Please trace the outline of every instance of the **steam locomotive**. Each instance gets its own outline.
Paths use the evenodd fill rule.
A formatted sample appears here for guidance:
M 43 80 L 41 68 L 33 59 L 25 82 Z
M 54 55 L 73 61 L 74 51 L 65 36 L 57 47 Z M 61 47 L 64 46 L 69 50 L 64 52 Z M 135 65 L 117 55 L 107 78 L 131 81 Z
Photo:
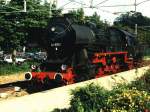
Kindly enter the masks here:
M 27 72 L 25 75 L 25 79 L 30 80 L 36 80 L 37 82 L 41 82 L 46 84 L 49 83 L 53 83 L 65 85 L 73 83 L 100 77 L 104 76 L 107 74 L 115 73 L 125 69 L 131 69 L 134 65 L 141 57 L 138 43 L 134 35 L 124 30 L 119 29 L 114 27 L 103 28 L 97 28 L 95 24 L 90 23 L 82 24 L 77 24 L 72 18 L 65 16 L 61 17 L 55 17 L 51 18 L 47 27 L 45 28 L 33 28 L 29 31 L 30 37 L 28 42 L 30 46 L 44 48 L 47 53 L 47 59 L 38 66 L 34 65 L 30 68 L 32 68 L 31 72 Z

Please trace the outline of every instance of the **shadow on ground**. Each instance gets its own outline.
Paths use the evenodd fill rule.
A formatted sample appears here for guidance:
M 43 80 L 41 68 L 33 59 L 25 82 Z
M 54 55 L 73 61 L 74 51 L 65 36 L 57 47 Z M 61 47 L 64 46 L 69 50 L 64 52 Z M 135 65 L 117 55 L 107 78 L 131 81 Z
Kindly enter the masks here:
M 38 83 L 34 83 L 31 81 L 16 81 L 18 82 L 9 83 L 0 85 L 0 90 L 2 87 L 2 89 L 14 87 L 17 86 L 22 88 L 20 89 L 22 89 L 29 93 L 30 94 L 43 91 L 51 89 L 58 87 L 60 86 L 58 85 L 52 85 L 48 84 L 46 85 Z

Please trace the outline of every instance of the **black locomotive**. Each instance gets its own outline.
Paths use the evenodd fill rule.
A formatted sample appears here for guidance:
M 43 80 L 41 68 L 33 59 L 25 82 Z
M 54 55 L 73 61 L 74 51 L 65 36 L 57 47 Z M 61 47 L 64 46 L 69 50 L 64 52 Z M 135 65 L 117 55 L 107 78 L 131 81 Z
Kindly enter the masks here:
M 37 80 L 44 83 L 50 82 L 54 83 L 69 84 L 76 82 L 90 79 L 103 76 L 107 74 L 114 73 L 124 69 L 130 69 L 134 66 L 134 62 L 138 61 L 141 57 L 139 49 L 138 43 L 134 35 L 126 31 L 113 27 L 104 28 L 98 29 L 95 25 L 91 23 L 87 23 L 83 25 L 75 23 L 72 18 L 66 16 L 62 17 L 55 17 L 51 18 L 47 28 L 42 29 L 40 28 L 34 28 L 28 31 L 30 35 L 30 39 L 27 44 L 34 47 L 37 46 L 46 50 L 47 54 L 47 59 L 38 66 L 33 67 L 31 72 L 25 73 L 25 78 L 28 80 Z

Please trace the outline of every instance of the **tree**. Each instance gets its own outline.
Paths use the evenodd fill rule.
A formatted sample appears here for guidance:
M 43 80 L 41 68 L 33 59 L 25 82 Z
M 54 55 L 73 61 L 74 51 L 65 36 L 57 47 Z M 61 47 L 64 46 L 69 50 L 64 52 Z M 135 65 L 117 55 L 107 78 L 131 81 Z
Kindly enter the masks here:
M 84 16 L 85 18 L 84 13 L 84 12 L 83 8 L 78 9 L 77 11 L 75 10 L 69 11 L 70 15 L 71 13 L 75 19 L 76 22 L 80 24 L 84 24 L 85 23 Z
M 96 24 L 98 28 L 106 27 L 109 26 L 106 20 L 104 23 L 101 19 L 100 21 L 100 17 L 96 12 L 91 16 L 86 16 L 86 21 L 89 21 Z
M 139 25 L 138 26 L 138 33 L 137 38 L 138 38 L 140 43 L 148 44 L 149 46 L 150 42 L 150 28 L 147 27 L 147 28 L 144 26 L 150 26 L 150 18 L 147 17 L 142 15 L 142 13 L 138 12 L 134 12 L 130 11 L 132 12 L 128 12 L 124 14 L 122 14 L 118 17 L 115 19 L 114 24 L 116 26 L 122 28 L 126 30 L 134 33 L 135 29 L 135 24 Z
M 26 40 L 25 36 L 26 38 L 27 36 L 26 29 L 28 29 L 34 27 L 45 27 L 50 17 L 49 12 L 49 8 L 50 10 L 48 3 L 44 3 L 44 5 L 41 5 L 41 1 L 39 0 L 27 0 L 27 12 L 25 12 L 23 11 L 24 7 L 24 0 L 12 0 L 8 3 L 10 4 L 5 4 L 2 0 L 0 3 L 0 11 L 2 11 L 0 17 L 0 45 L 3 50 L 10 52 L 12 52 L 12 56 L 15 64 L 15 57 L 16 53 L 13 53 L 17 50 L 21 50 L 23 47 Z
M 75 10 L 68 12 L 72 14 L 76 21 L 76 22 L 80 24 L 84 24 L 89 22 L 93 23 L 99 28 L 100 28 L 104 27 L 109 26 L 107 22 L 105 21 L 104 23 L 101 19 L 100 21 L 100 17 L 96 12 L 91 16 L 85 16 L 84 11 L 81 7 L 81 9 L 78 9 L 76 12 Z
M 128 12 L 124 14 L 122 14 L 118 17 L 115 19 L 114 24 L 116 25 L 121 24 L 123 26 L 127 26 L 127 25 L 133 28 L 135 24 L 139 24 L 137 25 L 140 26 L 150 25 L 150 18 L 147 17 L 142 15 L 142 13 L 138 12 L 134 12 L 130 11 L 132 12 Z
M 51 8 L 52 12 L 51 10 L 52 14 L 52 17 L 56 16 L 54 17 L 59 16 L 60 16 L 62 11 L 62 9 L 56 9 L 56 5 L 53 3 Z
M 49 12 L 50 8 L 48 3 L 44 3 L 42 6 L 40 0 L 28 0 L 27 3 L 27 12 L 17 12 L 19 11 L 23 11 L 24 2 L 23 1 L 25 0 L 11 0 L 9 4 L 0 4 L 0 8 L 2 12 L 7 12 L 5 13 L 1 13 L 0 18 L 0 46 L 1 46 L 3 50 L 12 51 L 13 49 L 17 49 L 17 50 L 21 49 L 25 41 L 26 34 L 25 29 L 33 27 L 45 27 L 50 17 Z

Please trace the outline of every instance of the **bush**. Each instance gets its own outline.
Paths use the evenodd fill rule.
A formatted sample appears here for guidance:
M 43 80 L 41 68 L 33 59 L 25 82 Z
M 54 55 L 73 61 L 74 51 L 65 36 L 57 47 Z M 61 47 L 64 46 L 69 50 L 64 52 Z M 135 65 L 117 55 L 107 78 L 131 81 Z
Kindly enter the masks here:
M 114 91 L 113 95 L 111 95 L 109 96 L 107 102 L 108 100 L 107 104 L 109 108 L 108 109 L 112 111 L 120 111 L 135 112 L 143 112 L 147 109 L 149 109 L 150 111 L 150 94 L 144 91 L 140 91 L 135 89 L 130 90 L 132 89 L 129 89 L 125 90 L 120 90 L 120 93 L 116 93 L 114 90 L 113 93 Z
M 71 102 L 72 108 L 71 106 L 70 111 L 77 112 L 96 112 L 102 110 L 100 109 L 104 109 L 104 110 L 108 107 L 106 107 L 108 91 L 107 91 L 102 88 L 98 86 L 96 86 L 92 84 L 88 86 L 80 89 L 79 88 L 74 90 L 75 91 L 72 91 L 73 98 L 72 98 Z
M 15 64 L 17 65 L 15 65 L 6 63 L 1 63 L 0 66 L 0 76 L 3 75 L 8 75 L 20 72 L 25 72 L 30 70 L 30 66 L 33 64 L 37 64 L 37 62 L 29 61 L 31 62 L 27 61 L 29 62 L 25 62 L 20 65 Z
M 69 110 L 69 111 L 76 112 L 89 112 L 112 111 L 116 111 L 137 112 L 142 111 L 142 112 L 146 109 L 149 109 L 150 111 L 150 94 L 145 91 L 140 91 L 135 88 L 133 89 L 127 89 L 127 87 L 117 88 L 109 92 L 98 86 L 92 85 L 79 89 L 74 91 L 73 94 L 74 96 L 71 101 L 71 107 Z
M 135 81 L 134 81 L 129 85 L 127 85 L 131 88 L 134 87 L 141 91 L 145 91 L 150 92 L 150 70 L 148 70 L 143 76 L 139 78 Z
M 57 109 L 53 112 L 143 112 L 147 110 L 147 112 L 149 112 L 150 110 L 150 87 L 149 89 L 150 81 L 150 70 L 144 74 L 144 76 L 135 81 L 131 84 L 127 85 L 120 85 L 112 90 L 113 91 L 108 91 L 96 85 L 92 84 L 82 88 L 78 88 L 72 91 L 72 94 L 73 96 L 71 100 L 71 107 L 67 110 L 68 109 L 61 110 Z

